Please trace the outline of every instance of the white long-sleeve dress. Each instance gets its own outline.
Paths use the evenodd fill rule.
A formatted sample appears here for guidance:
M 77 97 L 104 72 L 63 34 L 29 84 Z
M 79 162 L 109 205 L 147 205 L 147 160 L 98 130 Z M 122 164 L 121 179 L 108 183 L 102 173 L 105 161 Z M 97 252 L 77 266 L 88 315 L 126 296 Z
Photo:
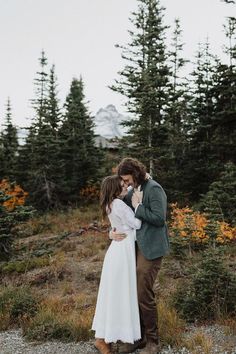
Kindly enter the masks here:
M 128 235 L 123 241 L 112 241 L 105 256 L 101 276 L 94 319 L 93 318 L 92 330 L 95 330 L 95 338 L 104 338 L 106 343 L 121 341 L 125 343 L 131 343 L 141 338 L 138 302 L 137 294 L 136 271 L 135 249 L 136 229 L 141 228 L 141 221 L 135 217 L 133 212 L 121 199 L 114 199 L 111 205 L 111 211 L 108 215 L 112 228 L 116 228 L 117 231 L 124 232 Z

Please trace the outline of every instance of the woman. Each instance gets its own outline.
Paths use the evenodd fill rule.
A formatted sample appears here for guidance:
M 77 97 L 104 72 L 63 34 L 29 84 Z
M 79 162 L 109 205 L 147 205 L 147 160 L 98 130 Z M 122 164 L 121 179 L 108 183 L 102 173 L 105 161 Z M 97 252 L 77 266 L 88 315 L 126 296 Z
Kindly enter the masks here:
M 135 217 L 133 212 L 120 198 L 124 191 L 121 184 L 123 183 L 117 175 L 105 177 L 102 183 L 101 190 L 101 205 L 103 216 L 108 215 L 111 227 L 124 234 L 124 238 L 121 242 L 112 241 L 105 256 L 103 266 L 98 294 L 95 315 L 93 321 L 92 328 L 95 332 L 95 347 L 103 354 L 111 354 L 110 343 L 120 341 L 128 343 L 132 343 L 141 338 L 137 293 L 136 276 L 135 249 L 136 229 L 141 228 L 141 221 Z

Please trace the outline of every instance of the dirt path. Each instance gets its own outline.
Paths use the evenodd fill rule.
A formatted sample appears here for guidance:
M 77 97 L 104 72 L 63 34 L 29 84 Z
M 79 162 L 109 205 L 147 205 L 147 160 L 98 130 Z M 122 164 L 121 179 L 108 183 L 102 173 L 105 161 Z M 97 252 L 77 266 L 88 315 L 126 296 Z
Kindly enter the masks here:
M 0 354 L 98 354 L 98 352 L 93 345 L 93 340 L 86 342 L 80 342 L 76 343 L 72 342 L 68 343 L 64 343 L 57 341 L 53 341 L 42 343 L 25 341 L 21 334 L 21 330 L 12 330 L 10 331 L 0 332 Z M 236 354 L 236 336 L 226 335 L 219 326 L 201 327 L 201 329 L 214 343 L 209 352 L 199 347 L 192 352 L 189 351 L 185 348 L 175 350 L 169 347 L 163 348 L 160 354 L 211 354 Z M 191 336 L 197 329 L 193 327 L 187 336 Z M 135 353 L 138 354 L 139 350 Z

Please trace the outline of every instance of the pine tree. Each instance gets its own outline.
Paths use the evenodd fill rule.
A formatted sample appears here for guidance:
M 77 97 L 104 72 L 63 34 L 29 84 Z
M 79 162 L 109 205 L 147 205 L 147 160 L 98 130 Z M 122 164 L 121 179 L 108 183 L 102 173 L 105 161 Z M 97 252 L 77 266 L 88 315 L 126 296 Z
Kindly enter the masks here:
M 33 164 L 32 163 L 34 148 L 33 149 L 34 145 L 35 135 L 36 137 L 35 129 L 33 125 L 29 127 L 25 128 L 28 132 L 27 136 L 24 143 L 23 144 L 19 146 L 19 154 L 17 160 L 17 170 L 16 174 L 17 178 L 16 179 L 19 184 L 26 190 L 30 192 L 32 188 L 30 188 L 31 184 L 31 180 L 32 168 Z
M 188 134 L 186 121 L 188 120 L 188 103 L 189 99 L 188 90 L 188 82 L 182 77 L 181 72 L 187 61 L 182 57 L 183 45 L 181 38 L 182 36 L 182 32 L 179 19 L 176 19 L 172 40 L 171 49 L 169 53 L 170 69 L 170 81 L 167 108 L 166 125 L 168 129 L 168 133 L 166 141 L 166 147 L 163 151 L 162 156 L 162 166 L 163 166 L 161 178 L 162 182 L 165 186 L 170 201 L 177 201 L 180 203 L 186 203 L 186 196 L 183 187 L 183 180 L 185 177 L 185 172 L 183 168 L 183 164 L 186 146 L 188 143 Z
M 47 103 L 48 81 L 48 74 L 46 73 L 47 59 L 43 50 L 39 59 L 40 68 L 34 81 L 35 87 L 35 98 L 31 100 L 32 106 L 34 108 L 35 116 L 29 129 L 29 133 L 25 145 L 21 147 L 18 161 L 19 171 L 18 173 L 19 177 L 19 181 L 22 185 L 29 193 L 29 199 L 32 204 L 38 208 L 42 207 L 44 199 L 45 191 L 47 194 L 47 188 L 45 188 L 45 184 L 47 184 L 47 178 L 45 172 L 45 159 L 47 156 L 47 142 L 46 137 L 44 134 L 46 127 L 45 122 L 47 113 L 48 101 Z M 44 205 L 45 209 L 49 205 Z
M 130 31 L 131 43 L 126 47 L 121 47 L 123 50 L 122 58 L 126 60 L 127 64 L 122 72 L 120 72 L 120 79 L 115 81 L 112 89 L 127 97 L 127 107 L 129 112 L 135 116 L 127 124 L 129 131 L 128 140 L 131 152 L 131 147 L 135 155 L 140 157 L 148 167 L 151 174 L 156 173 L 156 168 L 159 163 L 159 159 L 161 155 L 161 147 L 165 141 L 167 136 L 167 130 L 165 124 L 165 111 L 168 98 L 169 72 L 169 68 L 167 64 L 167 56 L 165 42 L 164 44 L 166 27 L 163 23 L 163 9 L 160 5 L 159 0 L 139 0 L 138 12 L 133 14 L 132 22 L 134 26 L 134 31 Z
M 60 149 L 59 151 L 60 144 L 58 136 L 59 123 L 61 118 L 56 88 L 57 88 L 54 65 L 51 69 L 49 78 L 46 71 L 47 63 L 47 59 L 43 51 L 40 60 L 41 69 L 37 74 L 35 81 L 36 91 L 36 95 L 32 102 L 35 113 L 34 120 L 29 130 L 30 131 L 25 145 L 21 147 L 19 159 L 20 174 L 19 180 L 22 184 L 29 192 L 29 199 L 31 203 L 39 209 L 44 209 L 55 207 L 59 205 L 59 195 L 60 163 L 59 159 Z
M 226 36 L 229 42 L 229 46 L 225 48 L 229 58 L 229 65 L 223 63 L 219 61 L 217 66 L 217 70 L 214 79 L 215 83 L 214 92 L 215 107 L 214 116 L 214 135 L 212 140 L 212 144 L 217 154 L 222 165 L 229 161 L 236 162 L 236 149 L 235 145 L 236 137 L 236 84 L 235 86 L 236 78 L 236 19 L 231 17 L 225 27 L 226 31 Z
M 230 162 L 224 165 L 224 169 L 220 176 L 218 180 L 213 182 L 209 187 L 209 191 L 202 197 L 201 202 L 201 209 L 210 214 L 214 218 L 219 221 L 222 221 L 222 219 L 227 222 L 236 225 L 236 165 Z
M 37 130 L 39 130 L 44 122 L 45 118 L 47 114 L 47 110 L 48 104 L 47 100 L 48 94 L 48 80 L 49 82 L 48 75 L 46 69 L 48 61 L 45 55 L 44 51 L 41 52 L 41 57 L 39 58 L 40 68 L 41 69 L 37 74 L 36 78 L 34 79 L 35 89 L 35 98 L 31 100 L 32 106 L 34 108 L 35 112 L 35 120 L 37 128 Z
M 0 131 L 0 182 L 3 177 L 4 175 L 4 161 L 3 146 L 2 138 L 2 134 Z
M 50 126 L 50 127 L 53 132 L 55 137 L 58 135 L 58 129 L 61 119 L 61 112 L 59 106 L 58 94 L 57 89 L 57 79 L 55 75 L 55 65 L 52 65 L 51 70 L 50 68 L 49 85 L 48 83 L 49 88 L 47 104 L 47 122 Z
M 214 94 L 213 96 L 215 65 L 215 57 L 210 53 L 208 41 L 204 46 L 200 45 L 197 57 L 197 61 L 195 69 L 192 74 L 193 79 L 192 86 L 192 98 L 190 106 L 191 112 L 189 120 L 189 127 L 188 127 L 190 139 L 189 147 L 186 156 L 186 164 L 185 169 L 186 173 L 186 177 L 184 181 L 186 190 L 188 190 L 191 195 L 191 201 L 197 201 L 200 195 L 207 192 L 209 184 L 212 183 L 219 173 L 219 162 L 215 151 L 212 146 L 212 138 L 214 130 L 213 115 L 214 117 Z
M 0 180 L 4 178 L 8 178 L 9 180 L 14 181 L 16 177 L 16 163 L 18 147 L 17 128 L 13 125 L 12 120 L 12 115 L 10 99 L 8 98 L 6 109 L 6 115 L 4 127 L 3 132 L 2 130 L 0 139 L 1 145 L 0 157 L 1 161 L 0 174 Z
M 95 182 L 100 162 L 100 155 L 99 151 L 94 144 L 94 140 L 93 123 L 84 102 L 84 85 L 81 77 L 79 81 L 78 79 L 74 78 L 71 84 L 70 91 L 66 99 L 64 120 L 60 130 L 61 152 L 60 161 L 61 159 L 61 169 L 63 173 L 61 180 L 61 186 L 63 202 L 73 204 L 79 200 L 79 194 L 82 188 L 86 186 L 89 182 Z

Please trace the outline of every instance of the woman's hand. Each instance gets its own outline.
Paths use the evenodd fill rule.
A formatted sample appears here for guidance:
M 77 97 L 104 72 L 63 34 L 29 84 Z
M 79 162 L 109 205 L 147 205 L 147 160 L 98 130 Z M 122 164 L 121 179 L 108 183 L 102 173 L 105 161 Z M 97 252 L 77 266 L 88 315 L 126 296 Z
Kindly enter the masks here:
M 143 191 L 135 190 L 132 197 L 132 205 L 135 210 L 137 206 L 142 203 L 143 195 Z

